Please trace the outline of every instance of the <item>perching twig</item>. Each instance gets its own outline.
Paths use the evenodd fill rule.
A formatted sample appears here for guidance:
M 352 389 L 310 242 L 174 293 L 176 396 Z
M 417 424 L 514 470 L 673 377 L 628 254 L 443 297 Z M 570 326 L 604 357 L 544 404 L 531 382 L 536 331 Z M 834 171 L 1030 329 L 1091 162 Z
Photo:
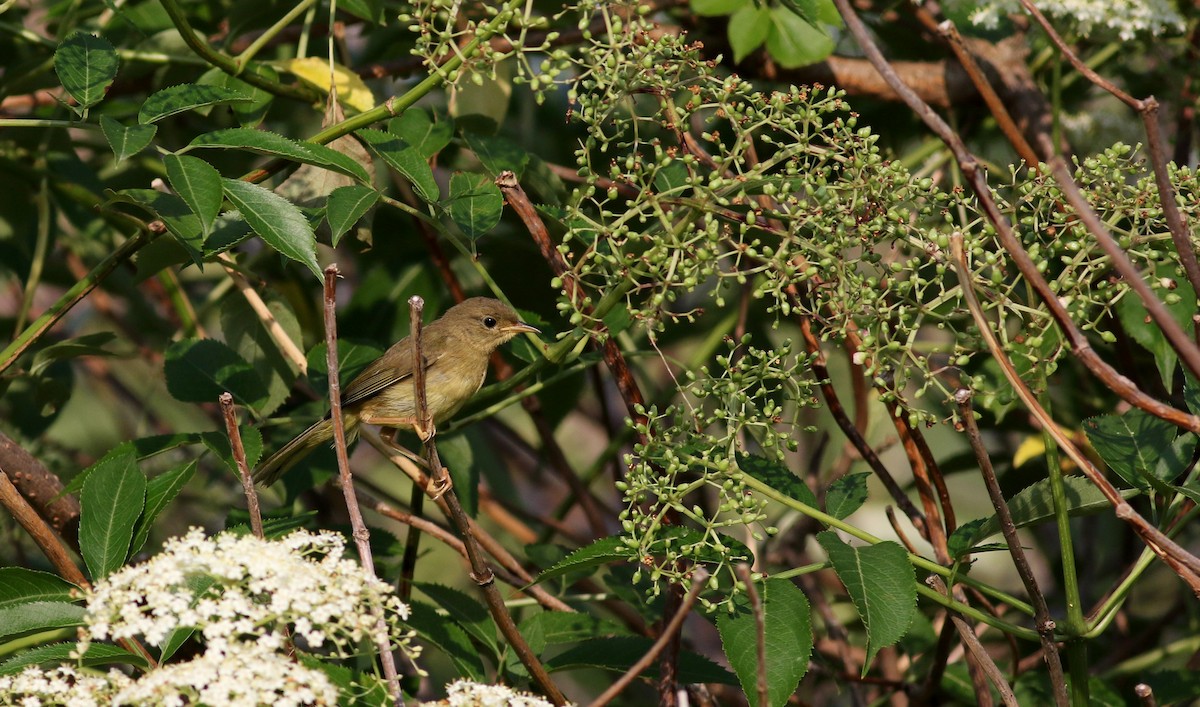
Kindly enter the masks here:
M 218 397 L 230 443 L 230 447 L 246 498 L 250 524 L 253 534 L 261 540 L 265 537 L 258 498 L 251 473 L 247 463 L 245 452 L 237 422 L 232 393 L 224 392 Z
M 708 573 L 703 567 L 696 567 L 692 573 L 692 585 L 678 609 L 648 652 L 633 665 L 616 681 L 589 705 L 589 707 L 601 707 L 613 699 L 622 691 L 639 675 L 648 668 L 679 632 L 683 622 L 708 579 Z
M 962 423 L 974 452 L 990 498 L 996 511 L 1001 531 L 1020 577 L 1034 607 L 1036 625 L 1042 644 L 1056 705 L 1063 707 L 1068 704 L 1067 689 L 1054 632 L 1056 627 L 1043 594 L 1040 589 L 1016 532 L 1016 528 L 977 425 L 971 400 L 973 391 L 963 388 L 955 392 L 954 398 L 959 407 Z
M 566 699 L 520 633 L 495 585 L 495 575 L 483 556 L 479 543 L 472 532 L 470 520 L 463 510 L 450 481 L 448 470 L 441 464 L 434 437 L 430 435 L 423 443 L 436 495 L 433 500 L 444 501 L 450 516 L 462 536 L 471 568 L 471 578 L 479 586 L 494 621 L 533 679 L 555 705 L 566 705 Z M 421 297 L 415 295 L 409 299 L 411 323 L 410 338 L 413 347 L 416 418 L 424 429 L 429 430 L 432 424 L 426 400 L 425 379 L 422 362 L 422 317 L 424 302 Z
M 339 471 L 339 482 L 342 489 L 353 534 L 363 570 L 373 576 L 375 572 L 369 532 L 364 522 L 356 496 L 348 458 L 344 423 L 341 406 L 336 325 L 336 282 L 339 272 L 336 264 L 331 264 L 324 270 L 324 317 L 328 382 L 335 447 Z M 377 645 L 384 674 L 393 702 L 398 705 L 404 705 L 393 653 L 385 638 Z M 384 618 L 381 613 L 377 618 L 379 627 L 385 626 Z

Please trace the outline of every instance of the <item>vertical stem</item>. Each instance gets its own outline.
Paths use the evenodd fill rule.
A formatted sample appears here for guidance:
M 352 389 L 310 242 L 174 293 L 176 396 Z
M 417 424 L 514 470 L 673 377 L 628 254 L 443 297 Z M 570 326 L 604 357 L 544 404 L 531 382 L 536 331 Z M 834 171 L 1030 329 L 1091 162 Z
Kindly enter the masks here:
M 219 401 L 230 442 L 231 451 L 237 467 L 247 501 L 250 524 L 253 534 L 260 539 L 265 538 L 259 502 L 250 470 L 247 463 L 243 444 L 237 422 L 235 409 L 232 394 L 224 391 L 219 397 Z
M 337 345 L 336 320 L 336 280 L 340 273 L 336 264 L 332 264 L 324 270 L 324 318 L 331 417 L 334 430 L 335 449 L 339 471 L 339 480 L 343 493 L 357 549 L 364 572 L 375 575 L 373 555 L 369 542 L 370 536 L 359 507 L 349 466 L 344 423 L 342 414 Z M 390 695 L 395 705 L 403 705 L 399 680 L 392 651 L 387 638 L 385 620 L 381 612 L 377 619 L 377 629 L 384 628 L 383 635 L 377 648 Z

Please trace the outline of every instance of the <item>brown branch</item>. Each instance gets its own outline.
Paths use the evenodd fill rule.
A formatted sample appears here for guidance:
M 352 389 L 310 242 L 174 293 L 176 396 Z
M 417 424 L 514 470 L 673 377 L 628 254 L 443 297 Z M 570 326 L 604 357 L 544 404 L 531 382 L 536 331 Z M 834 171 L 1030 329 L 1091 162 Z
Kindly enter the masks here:
M 1016 528 L 1006 501 L 1001 490 L 989 455 L 980 433 L 971 401 L 973 391 L 963 388 L 955 392 L 954 398 L 958 406 L 962 424 L 976 458 L 992 504 L 996 511 L 1001 531 L 1020 578 L 1025 587 L 1035 611 L 1036 627 L 1040 637 L 1056 705 L 1064 707 L 1068 704 L 1067 688 L 1054 634 L 1056 626 L 1019 539 Z
M 219 401 L 230 442 L 231 452 L 237 468 L 247 502 L 250 526 L 255 537 L 261 539 L 265 537 L 258 497 L 254 486 L 254 482 L 247 462 L 245 452 L 238 425 L 232 394 L 224 391 L 219 397 Z
M 0 464 L 0 503 L 31 537 L 63 578 L 84 589 L 91 587 L 88 580 L 75 563 L 63 542 L 46 522 L 26 500 L 12 482 L 6 469 Z
M 758 701 L 758 707 L 766 707 L 770 706 L 766 665 L 765 624 L 765 616 L 763 607 L 748 564 L 740 562 L 735 569 L 740 580 L 744 584 L 751 611 L 755 621 L 756 641 L 756 689 Z
M 328 384 L 331 407 L 330 417 L 333 424 L 335 448 L 339 471 L 339 479 L 352 529 L 353 535 L 364 572 L 374 576 L 375 571 L 369 531 L 364 522 L 356 496 L 348 458 L 345 428 L 341 404 L 336 323 L 336 281 L 340 273 L 336 264 L 331 264 L 324 270 L 324 319 Z M 387 640 L 383 638 L 377 647 L 390 696 L 395 704 L 403 705 L 398 675 L 393 654 Z M 381 613 L 377 618 L 378 626 L 385 627 L 384 618 Z
M 423 443 L 437 496 L 435 500 L 444 501 L 450 516 L 463 538 L 471 569 L 471 577 L 480 589 L 495 623 L 534 680 L 555 705 L 566 705 L 566 699 L 520 633 L 495 585 L 495 574 L 484 558 L 477 539 L 473 534 L 470 520 L 463 510 L 450 482 L 448 471 L 441 463 L 432 434 Z M 425 379 L 421 346 L 423 299 L 415 295 L 409 299 L 411 324 L 410 337 L 413 349 L 415 402 L 417 419 L 422 422 L 423 429 L 430 430 L 432 423 L 426 400 Z
M 63 493 L 64 488 L 61 479 L 12 439 L 0 431 L 0 467 L 20 494 L 53 529 L 57 533 L 73 547 L 78 549 L 78 527 L 80 512 L 79 500 L 73 495 Z
M 1019 706 L 1011 687 L 974 632 L 970 624 L 957 612 L 947 609 L 947 614 L 957 630 L 961 640 L 969 653 L 975 657 L 1000 694 L 1001 699 L 1004 704 L 1011 707 Z M 949 593 L 942 579 L 936 575 L 931 575 L 926 581 L 934 590 L 949 597 Z M 985 692 L 976 696 L 982 700 L 985 695 L 990 702 L 990 695 L 986 691 L 986 685 L 983 685 Z
M 679 632 L 683 622 L 708 579 L 708 573 L 703 567 L 696 567 L 692 573 L 692 585 L 681 604 L 648 652 L 636 662 L 617 680 L 598 697 L 590 703 L 589 707 L 602 707 L 616 697 L 637 677 L 648 668 Z

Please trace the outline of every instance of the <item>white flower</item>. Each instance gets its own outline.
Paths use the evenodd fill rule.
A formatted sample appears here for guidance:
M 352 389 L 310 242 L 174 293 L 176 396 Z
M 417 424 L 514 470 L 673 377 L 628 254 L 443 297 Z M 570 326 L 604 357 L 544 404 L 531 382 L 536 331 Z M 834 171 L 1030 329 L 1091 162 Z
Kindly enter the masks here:
M 0 676 L 0 706 L 18 705 L 24 707 L 44 706 L 81 707 L 98 707 L 112 704 L 113 695 L 130 683 L 129 678 L 115 670 L 108 673 L 81 672 L 68 665 L 63 665 L 47 670 L 34 666 L 26 667 L 20 674 Z
M 114 705 L 146 706 L 203 704 L 212 707 L 256 707 L 260 705 L 273 705 L 281 707 L 298 707 L 304 705 L 335 705 L 338 700 L 338 692 L 324 673 L 297 663 L 281 653 L 252 644 L 233 644 L 229 651 L 211 649 L 192 661 L 162 666 L 148 673 L 119 692 L 112 701 Z
M 1153 35 L 1159 35 L 1169 31 L 1183 31 L 1184 21 L 1169 0 L 1038 0 L 1036 7 L 1050 18 L 1074 20 L 1075 25 L 1073 29 L 1085 37 L 1096 27 L 1105 27 L 1117 30 L 1121 39 L 1128 41 L 1139 32 L 1146 31 Z M 1001 16 L 1024 12 L 1018 0 L 988 0 L 980 3 L 970 16 L 972 22 L 979 26 L 995 28 Z M 951 4 L 960 3 L 964 0 L 954 0 Z
M 90 640 L 114 640 L 137 637 L 151 645 L 162 646 L 177 629 L 196 629 L 209 649 L 225 652 L 238 643 L 254 643 L 265 649 L 280 650 L 288 630 L 299 645 L 343 656 L 355 654 L 363 644 L 386 644 L 407 649 L 409 635 L 399 623 L 408 616 L 408 607 L 393 594 L 390 585 L 365 572 L 356 562 L 345 557 L 344 539 L 336 533 L 297 531 L 282 539 L 268 542 L 249 535 L 222 534 L 208 539 L 198 528 L 167 542 L 162 552 L 145 563 L 125 567 L 96 584 L 87 597 L 87 630 L 80 649 L 84 652 Z
M 552 703 L 542 698 L 526 693 L 515 691 L 505 685 L 496 685 L 482 684 L 460 679 L 447 686 L 448 696 L 446 700 L 434 703 L 423 703 L 428 707 L 444 705 L 450 707 L 552 707 Z

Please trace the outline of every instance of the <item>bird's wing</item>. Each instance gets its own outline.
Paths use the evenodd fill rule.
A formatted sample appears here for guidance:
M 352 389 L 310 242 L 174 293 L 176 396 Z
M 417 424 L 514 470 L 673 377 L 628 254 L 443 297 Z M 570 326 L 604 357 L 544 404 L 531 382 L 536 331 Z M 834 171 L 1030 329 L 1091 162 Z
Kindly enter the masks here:
M 344 390 L 341 402 L 343 406 L 348 406 L 366 399 L 386 388 L 412 376 L 412 355 L 396 357 L 387 361 L 389 351 L 366 367 Z M 426 372 L 443 356 L 441 355 L 431 359 L 428 355 L 423 355 Z M 400 344 L 407 346 L 407 339 Z

